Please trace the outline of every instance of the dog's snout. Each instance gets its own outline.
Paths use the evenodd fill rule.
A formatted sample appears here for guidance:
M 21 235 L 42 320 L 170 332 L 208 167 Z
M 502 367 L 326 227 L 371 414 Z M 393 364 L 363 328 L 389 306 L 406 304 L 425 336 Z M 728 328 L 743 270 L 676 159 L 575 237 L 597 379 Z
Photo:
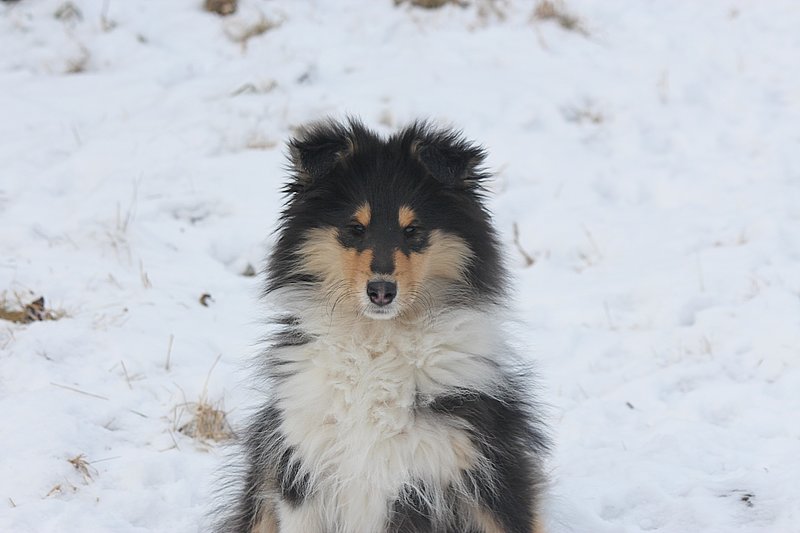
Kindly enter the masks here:
M 389 281 L 370 281 L 367 285 L 367 293 L 370 299 L 370 301 L 379 306 L 384 306 L 390 304 L 394 299 L 397 293 L 397 287 L 396 283 Z

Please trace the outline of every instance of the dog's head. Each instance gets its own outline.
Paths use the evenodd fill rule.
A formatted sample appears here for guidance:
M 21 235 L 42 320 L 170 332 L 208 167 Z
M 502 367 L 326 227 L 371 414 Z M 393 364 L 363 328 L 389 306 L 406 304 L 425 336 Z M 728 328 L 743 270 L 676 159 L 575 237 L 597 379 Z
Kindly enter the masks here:
M 276 248 L 272 256 L 268 289 L 297 289 L 296 296 L 377 320 L 418 314 L 456 305 L 473 305 L 494 300 L 502 293 L 503 277 L 495 235 L 481 200 L 481 181 L 488 176 L 481 168 L 485 151 L 463 139 L 458 132 L 433 128 L 424 123 L 416 123 L 385 140 L 353 119 L 347 123 L 325 122 L 308 127 L 289 142 L 292 177 L 285 190 L 289 195 Z

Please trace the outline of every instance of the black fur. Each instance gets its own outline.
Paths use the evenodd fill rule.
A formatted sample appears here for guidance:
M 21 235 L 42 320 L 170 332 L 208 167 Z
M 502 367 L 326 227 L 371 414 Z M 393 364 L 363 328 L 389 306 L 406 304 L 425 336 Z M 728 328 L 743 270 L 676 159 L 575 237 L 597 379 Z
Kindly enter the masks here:
M 228 478 L 232 480 L 222 487 L 232 492 L 232 502 L 224 501 L 215 512 L 217 516 L 213 530 L 217 533 L 246 533 L 251 531 L 263 509 L 264 495 L 272 489 L 268 486 L 269 479 L 277 479 L 277 473 L 272 465 L 269 443 L 274 442 L 279 433 L 279 427 L 281 423 L 281 413 L 274 404 L 268 404 L 253 416 L 245 435 L 240 439 L 245 459 L 245 466 L 243 471 L 238 470 L 238 464 L 232 467 L 241 480 L 235 480 L 236 484 L 235 489 L 228 486 L 234 483 L 233 476 Z
M 403 487 L 392 507 L 392 513 L 387 529 L 387 533 L 423 533 L 431 531 L 433 526 L 432 511 L 427 502 L 430 498 L 426 494 L 426 488 L 417 480 L 416 488 L 409 485 Z
M 301 504 L 309 494 L 310 488 L 308 475 L 303 472 L 301 462 L 294 456 L 295 451 L 291 446 L 285 450 L 276 466 L 276 476 L 278 480 L 281 497 L 293 506 L 297 506 Z
M 487 510 L 491 511 L 508 533 L 530 533 L 534 509 L 530 502 L 536 503 L 537 490 L 544 481 L 541 472 L 541 459 L 547 452 L 548 440 L 539 421 L 532 417 L 532 407 L 513 390 L 508 390 L 504 397 L 490 397 L 484 394 L 466 390 L 459 394 L 437 397 L 428 408 L 437 413 L 457 418 L 465 422 L 470 431 L 474 443 L 493 466 L 492 473 L 489 477 L 482 471 L 465 472 L 468 486 L 472 487 Z

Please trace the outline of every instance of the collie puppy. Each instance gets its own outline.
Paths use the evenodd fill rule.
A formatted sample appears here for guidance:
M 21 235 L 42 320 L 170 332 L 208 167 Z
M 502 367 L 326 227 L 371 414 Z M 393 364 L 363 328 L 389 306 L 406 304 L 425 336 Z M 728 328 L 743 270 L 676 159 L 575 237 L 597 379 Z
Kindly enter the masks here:
M 331 121 L 310 125 L 289 142 L 291 178 L 285 188 L 288 197 L 269 264 L 265 293 L 281 314 L 264 360 L 267 394 L 242 437 L 246 465 L 236 483 L 239 489 L 222 513 L 216 529 L 221 533 L 527 533 L 540 531 L 539 504 L 545 480 L 542 465 L 548 442 L 533 402 L 529 377 L 508 346 L 501 326 L 507 297 L 506 278 L 496 235 L 483 202 L 484 150 L 453 131 L 418 122 L 386 139 L 352 119 L 343 123 Z

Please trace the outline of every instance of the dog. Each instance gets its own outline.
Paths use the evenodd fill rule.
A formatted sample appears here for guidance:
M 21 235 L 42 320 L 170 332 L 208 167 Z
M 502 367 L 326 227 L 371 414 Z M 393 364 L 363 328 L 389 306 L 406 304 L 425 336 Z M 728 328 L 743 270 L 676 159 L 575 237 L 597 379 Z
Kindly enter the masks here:
M 322 121 L 306 127 L 289 142 L 290 178 L 284 190 L 287 198 L 268 265 L 265 295 L 280 311 L 275 332 L 263 357 L 267 396 L 243 435 L 244 462 L 233 500 L 226 504 L 215 529 L 219 533 L 527 533 L 541 532 L 540 506 L 546 481 L 543 465 L 549 444 L 539 408 L 533 400 L 530 374 L 509 346 L 502 325 L 508 297 L 508 283 L 497 236 L 484 203 L 485 151 L 455 131 L 419 121 L 388 137 L 380 136 L 355 119 Z

